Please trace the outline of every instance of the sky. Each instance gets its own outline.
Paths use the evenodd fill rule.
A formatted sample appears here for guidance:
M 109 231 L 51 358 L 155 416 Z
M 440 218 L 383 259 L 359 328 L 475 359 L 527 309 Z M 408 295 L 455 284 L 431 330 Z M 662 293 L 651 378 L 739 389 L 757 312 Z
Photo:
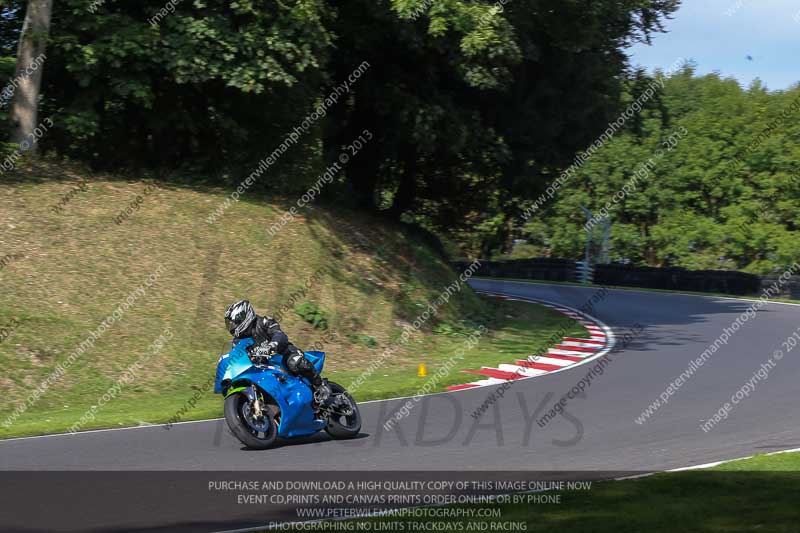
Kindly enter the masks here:
M 757 77 L 771 90 L 785 90 L 800 82 L 800 0 L 683 0 L 681 8 L 664 24 L 668 33 L 655 35 L 650 46 L 637 44 L 628 50 L 632 65 L 645 67 L 651 72 L 657 68 L 666 70 L 679 58 L 691 59 L 696 63 L 698 74 L 718 72 L 724 77 L 734 77 L 746 88 Z

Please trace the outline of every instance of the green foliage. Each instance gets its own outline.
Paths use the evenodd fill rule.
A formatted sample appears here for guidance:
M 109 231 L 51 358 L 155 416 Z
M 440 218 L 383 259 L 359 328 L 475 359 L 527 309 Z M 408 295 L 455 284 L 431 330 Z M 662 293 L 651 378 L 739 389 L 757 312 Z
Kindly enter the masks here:
M 800 215 L 796 206 L 800 204 L 800 124 L 800 86 L 785 92 L 768 92 L 757 82 L 745 90 L 734 80 L 712 75 L 697 77 L 691 65 L 666 80 L 659 104 L 641 113 L 639 126 L 617 134 L 600 150 L 567 183 L 545 211 L 525 225 L 523 232 L 529 244 L 544 247 L 548 255 L 579 258 L 586 240 L 581 204 L 597 213 L 610 201 L 612 258 L 655 266 L 674 265 L 694 269 L 738 269 L 760 274 L 784 270 L 800 257 Z M 612 198 L 630 181 L 636 170 L 651 157 L 656 161 L 652 171 L 636 185 L 634 190 L 615 203 Z M 686 131 L 671 151 L 664 148 L 663 142 L 678 131 Z
M 0 95 L 1 95 L 14 76 L 16 59 L 10 55 L 5 57 L 0 57 Z M 8 119 L 9 102 L 1 96 L 3 99 L 0 105 L 0 124 L 6 124 Z M 2 128 L 0 135 L 0 143 L 8 139 L 9 128 Z M 5 157 L 10 150 L 9 147 L 0 144 L 0 157 Z
M 360 334 L 348 334 L 347 337 L 353 344 L 359 344 L 365 346 L 369 348 L 374 348 L 378 347 L 378 343 L 376 339 L 368 335 Z
M 441 321 L 431 330 L 436 334 L 440 335 L 463 336 L 467 335 L 476 331 L 480 328 L 482 322 L 477 322 L 470 320 L 459 320 L 455 321 Z M 483 319 L 483 322 L 488 322 L 487 317 L 479 317 Z
M 148 0 L 134 4 L 110 1 L 102 3 L 94 13 L 89 9 L 92 0 L 67 0 L 55 3 L 45 76 L 45 113 L 57 115 L 56 130 L 43 141 L 68 154 L 102 167 L 128 165 L 225 171 L 237 174 L 228 180 L 236 185 L 273 150 L 315 105 L 326 74 L 321 67 L 333 41 L 323 22 L 329 17 L 328 7 L 312 0 L 297 0 L 288 4 L 263 0 L 245 0 L 232 3 L 220 0 L 178 2 L 173 13 L 158 15 L 164 4 L 161 0 Z M 302 188 L 318 168 L 319 149 L 313 128 L 274 166 L 284 174 L 292 174 L 294 187 Z M 267 180 L 261 180 L 257 187 L 265 187 Z
M 23 0 L 4 0 L 0 5 L 0 56 L 11 56 L 16 54 L 19 35 L 24 17 Z
M 328 329 L 328 322 L 327 313 L 323 310 L 314 302 L 305 302 L 294 307 L 295 313 L 308 323 L 312 325 L 317 329 L 326 330 Z
M 13 78 L 14 74 L 16 61 L 15 57 L 11 56 L 7 56 L 3 57 L 0 57 L 0 81 L 3 85 L 3 87 Z
M 255 188 L 292 192 L 304 191 L 350 142 L 368 130 L 372 138 L 327 191 L 369 210 L 386 209 L 394 218 L 417 219 L 430 228 L 483 224 L 485 250 L 505 241 L 510 227 L 504 213 L 515 207 L 515 197 L 543 187 L 542 175 L 584 145 L 605 123 L 618 103 L 619 81 L 628 66 L 622 45 L 660 30 L 660 20 L 676 9 L 676 0 L 598 0 L 588 9 L 584 1 L 515 0 L 504 4 L 472 0 L 353 0 L 349 2 L 244 0 L 189 0 L 169 4 L 175 10 L 165 11 L 163 0 L 121 1 L 67 0 L 55 3 L 43 88 L 43 115 L 54 115 L 56 126 L 41 143 L 97 167 L 140 166 L 182 171 L 201 170 L 235 187 L 299 125 L 337 85 L 348 83 L 347 95 L 310 124 L 295 144 L 277 158 Z M 13 0 L 3 12 L 0 40 L 9 51 L 21 19 L 20 1 Z M 356 81 L 348 76 L 362 63 L 370 66 Z M 490 209 L 483 207 L 491 195 Z
M 12 143 L 4 142 L 0 142 L 0 161 L 4 160 L 8 156 L 18 149 L 18 146 Z

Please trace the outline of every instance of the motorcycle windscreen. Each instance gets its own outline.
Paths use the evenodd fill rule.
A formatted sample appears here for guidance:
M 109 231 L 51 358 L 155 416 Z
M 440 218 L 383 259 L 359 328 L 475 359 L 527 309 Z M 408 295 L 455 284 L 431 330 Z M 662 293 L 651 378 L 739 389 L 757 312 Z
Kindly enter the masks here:
M 229 353 L 222 355 L 218 361 L 214 391 L 216 393 L 222 393 L 222 388 L 221 383 L 226 380 L 232 380 L 236 377 L 252 367 L 252 362 L 247 353 L 246 348 L 254 343 L 250 338 L 239 341 Z

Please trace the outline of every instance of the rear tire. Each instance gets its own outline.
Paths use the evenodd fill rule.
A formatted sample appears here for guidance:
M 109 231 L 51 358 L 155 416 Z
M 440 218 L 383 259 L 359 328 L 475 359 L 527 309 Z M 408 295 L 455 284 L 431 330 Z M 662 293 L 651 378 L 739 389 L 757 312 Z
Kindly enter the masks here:
M 252 415 L 248 398 L 243 393 L 236 393 L 225 399 L 224 408 L 224 415 L 231 432 L 248 448 L 264 450 L 272 447 L 277 439 L 278 429 L 270 406 L 264 404 L 261 419 L 255 419 Z
M 359 409 L 357 404 L 350 394 L 339 384 L 332 382 L 327 382 L 331 389 L 331 398 L 338 396 L 349 403 L 349 408 L 353 410 L 351 415 L 339 415 L 332 413 L 328 415 L 325 430 L 333 439 L 348 439 L 356 437 L 359 433 L 361 428 L 361 418 Z M 338 412 L 342 410 L 342 407 L 337 407 Z

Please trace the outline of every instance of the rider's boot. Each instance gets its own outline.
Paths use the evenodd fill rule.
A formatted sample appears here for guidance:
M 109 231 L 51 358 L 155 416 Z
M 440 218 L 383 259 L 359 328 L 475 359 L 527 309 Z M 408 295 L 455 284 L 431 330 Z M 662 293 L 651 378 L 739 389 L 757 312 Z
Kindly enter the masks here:
M 286 362 L 291 371 L 309 380 L 314 399 L 315 407 L 318 407 L 330 397 L 331 390 L 327 383 L 327 380 L 323 380 L 319 373 L 309 360 L 298 352 L 288 358 Z
M 320 405 L 326 401 L 330 397 L 331 391 L 330 387 L 325 379 L 322 379 L 318 373 L 314 373 L 316 374 L 310 378 L 315 404 Z

